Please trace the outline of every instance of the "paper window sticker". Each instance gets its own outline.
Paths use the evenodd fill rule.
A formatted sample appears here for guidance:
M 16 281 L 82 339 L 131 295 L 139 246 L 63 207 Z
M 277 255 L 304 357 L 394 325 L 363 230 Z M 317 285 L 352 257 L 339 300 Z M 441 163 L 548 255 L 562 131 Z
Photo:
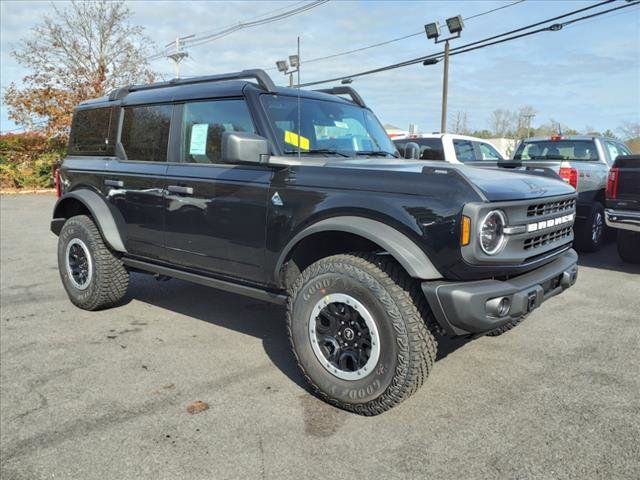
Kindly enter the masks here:
M 189 154 L 194 155 L 205 155 L 207 142 L 208 130 L 209 124 L 193 124 L 191 131 L 191 138 L 190 143 Z
M 299 145 L 300 149 L 305 150 L 309 150 L 310 146 L 310 141 L 307 137 L 299 136 L 295 133 L 290 131 L 284 131 L 284 142 L 293 145 L 297 147 Z
M 340 121 L 334 121 L 335 126 L 340 128 L 347 129 L 349 128 L 348 124 L 344 122 Z

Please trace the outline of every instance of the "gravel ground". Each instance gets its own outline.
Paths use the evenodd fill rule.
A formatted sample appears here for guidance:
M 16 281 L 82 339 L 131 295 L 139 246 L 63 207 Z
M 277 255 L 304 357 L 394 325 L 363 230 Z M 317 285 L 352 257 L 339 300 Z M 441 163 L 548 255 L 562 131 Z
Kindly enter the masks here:
M 56 237 L 48 231 L 54 197 L 28 195 L 1 197 L 0 448 L 1 479 L 150 479 L 427 478 L 549 478 L 640 478 L 640 269 L 621 263 L 612 243 L 598 253 L 583 256 L 577 285 L 546 303 L 517 328 L 498 338 L 484 337 L 473 341 L 440 339 L 439 361 L 425 386 L 405 403 L 378 417 L 364 418 L 335 409 L 309 395 L 289 353 L 281 308 L 176 280 L 157 282 L 149 276 L 133 275 L 127 303 L 113 310 L 91 313 L 76 309 L 68 300 L 59 281 L 56 264 Z M 196 414 L 187 414 L 187 406 L 198 400 L 208 403 L 209 409 Z

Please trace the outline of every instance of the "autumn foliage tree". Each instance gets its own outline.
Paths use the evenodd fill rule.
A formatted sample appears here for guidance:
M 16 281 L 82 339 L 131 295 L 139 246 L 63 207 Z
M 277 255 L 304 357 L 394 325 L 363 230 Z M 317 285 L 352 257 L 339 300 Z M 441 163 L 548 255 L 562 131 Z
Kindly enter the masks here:
M 152 46 L 143 33 L 143 27 L 132 25 L 129 21 L 132 13 L 123 1 L 98 0 L 94 1 L 74 1 L 65 8 L 52 3 L 52 14 L 46 16 L 32 30 L 29 38 L 21 40 L 19 45 L 11 54 L 31 72 L 22 79 L 22 85 L 10 84 L 5 91 L 4 100 L 9 110 L 9 117 L 24 128 L 41 130 L 48 136 L 65 136 L 70 124 L 73 107 L 83 100 L 103 95 L 114 88 L 132 83 L 153 81 L 154 75 L 147 61 Z

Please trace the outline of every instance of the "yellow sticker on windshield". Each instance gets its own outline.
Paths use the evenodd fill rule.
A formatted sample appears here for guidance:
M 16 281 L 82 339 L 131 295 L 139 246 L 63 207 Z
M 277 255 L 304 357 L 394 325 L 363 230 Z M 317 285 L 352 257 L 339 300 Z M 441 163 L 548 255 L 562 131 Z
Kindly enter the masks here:
M 310 142 L 308 138 L 302 136 L 298 136 L 296 133 L 289 131 L 284 131 L 284 142 L 293 145 L 297 147 L 299 145 L 300 149 L 305 150 L 309 150 L 310 146 Z

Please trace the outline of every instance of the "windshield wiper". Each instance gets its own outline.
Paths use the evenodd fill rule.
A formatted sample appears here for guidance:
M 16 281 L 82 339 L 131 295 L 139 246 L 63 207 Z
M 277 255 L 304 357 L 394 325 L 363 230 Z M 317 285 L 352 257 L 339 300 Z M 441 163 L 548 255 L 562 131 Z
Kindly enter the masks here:
M 390 152 L 379 150 L 377 151 L 359 151 L 355 152 L 357 156 L 358 155 L 378 156 L 382 156 L 386 157 L 390 155 L 394 158 L 398 158 L 399 157 L 395 154 Z
M 310 150 L 301 150 L 301 154 L 321 154 L 338 155 L 344 157 L 348 157 L 350 156 L 346 154 L 338 151 L 334 149 L 312 149 Z M 297 150 L 295 151 L 285 151 L 285 154 L 298 154 Z

